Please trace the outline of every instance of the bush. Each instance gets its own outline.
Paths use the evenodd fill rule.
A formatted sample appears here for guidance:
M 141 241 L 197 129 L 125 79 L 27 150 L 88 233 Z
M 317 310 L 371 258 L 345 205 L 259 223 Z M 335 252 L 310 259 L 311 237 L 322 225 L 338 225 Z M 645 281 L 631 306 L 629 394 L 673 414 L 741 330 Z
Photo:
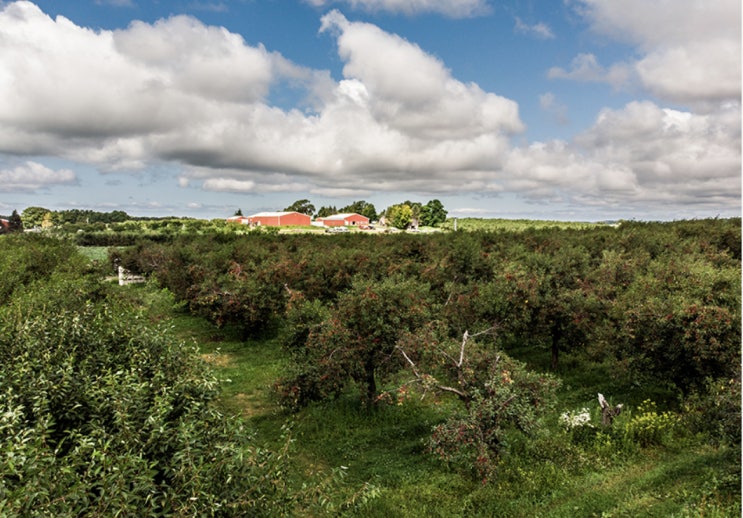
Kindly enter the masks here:
M 678 417 L 674 414 L 670 412 L 666 412 L 658 413 L 656 404 L 650 400 L 646 400 L 637 408 L 638 414 L 633 416 L 631 420 L 626 424 L 624 430 L 626 439 L 643 447 L 654 445 L 660 445 L 669 444 L 671 437 L 673 431 L 678 422 Z
M 24 290 L 16 290 L 13 302 L 0 311 L 0 455 L 0 515 L 61 516 L 122 514 L 127 515 L 270 515 L 287 508 L 292 497 L 284 488 L 282 457 L 252 445 L 252 436 L 238 420 L 224 417 L 215 406 L 218 383 L 193 350 L 174 340 L 166 328 L 153 325 L 132 308 L 86 288 L 95 288 L 96 284 L 60 274 Z
M 78 254 L 74 245 L 51 238 L 41 236 L 37 234 L 13 234 L 0 237 L 0 246 L 2 250 L 0 257 L 0 304 L 4 304 L 11 296 L 15 290 L 30 284 L 39 279 L 45 279 L 57 271 L 73 272 L 83 270 L 86 262 L 84 258 Z
M 528 371 L 522 363 L 514 360 L 501 353 L 491 364 L 486 376 L 468 388 L 471 400 L 465 405 L 465 409 L 434 428 L 428 447 L 429 451 L 450 466 L 485 482 L 495 478 L 500 457 L 507 449 L 506 434 L 512 430 L 533 436 L 542 426 L 542 416 L 551 408 L 559 382 L 556 378 Z M 466 387 L 468 383 L 464 382 L 460 386 Z
M 712 443 L 729 445 L 740 448 L 741 440 L 741 386 L 740 377 L 731 379 L 708 379 L 704 390 L 698 391 L 691 395 L 686 401 L 684 407 L 684 422 L 692 432 L 704 434 Z

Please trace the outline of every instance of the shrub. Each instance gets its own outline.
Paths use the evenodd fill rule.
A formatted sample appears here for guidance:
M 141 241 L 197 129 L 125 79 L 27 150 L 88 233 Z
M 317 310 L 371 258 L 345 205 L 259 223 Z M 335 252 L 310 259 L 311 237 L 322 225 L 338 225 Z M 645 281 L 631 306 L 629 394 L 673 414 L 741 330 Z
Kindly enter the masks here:
M 13 302 L 0 310 L 0 451 L 0 514 L 29 516 L 125 515 L 269 515 L 287 508 L 292 497 L 283 484 L 283 459 L 273 453 L 256 447 L 239 420 L 226 418 L 216 409 L 217 381 L 193 350 L 174 340 L 166 328 L 153 325 L 131 308 L 87 289 L 83 280 L 56 275 L 27 290 L 17 290 Z
M 727 444 L 739 448 L 741 441 L 741 385 L 740 378 L 724 379 L 708 379 L 705 388 L 692 394 L 686 401 L 684 405 L 684 422 L 692 432 L 705 434 L 712 443 Z
M 625 426 L 625 438 L 630 441 L 638 444 L 643 447 L 667 444 L 675 427 L 678 422 L 678 417 L 674 414 L 670 412 L 658 413 L 656 404 L 650 400 L 645 400 L 637 409 L 637 413 Z
M 577 444 L 588 444 L 595 437 L 598 430 L 592 423 L 592 417 L 589 409 L 584 407 L 579 410 L 563 412 L 559 418 L 559 423 L 564 430 L 568 433 L 572 441 Z
M 455 469 L 469 474 L 485 483 L 496 476 L 499 459 L 507 448 L 506 435 L 511 430 L 530 435 L 535 434 L 542 426 L 542 415 L 553 405 L 555 392 L 559 384 L 555 378 L 528 371 L 522 363 L 514 360 L 501 353 L 491 363 L 487 374 L 471 384 L 464 382 L 459 385 L 467 388 L 470 398 L 464 410 L 434 428 L 428 446 L 429 451 Z

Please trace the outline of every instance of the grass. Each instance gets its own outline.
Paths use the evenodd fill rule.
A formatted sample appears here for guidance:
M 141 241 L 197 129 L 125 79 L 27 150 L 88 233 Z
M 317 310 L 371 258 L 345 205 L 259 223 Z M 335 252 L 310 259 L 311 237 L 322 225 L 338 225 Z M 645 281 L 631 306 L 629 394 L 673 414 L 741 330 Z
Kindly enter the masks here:
M 568 229 L 584 229 L 607 224 L 603 223 L 578 222 L 564 221 L 516 219 L 480 218 L 450 218 L 440 226 L 442 230 L 453 230 L 456 221 L 457 230 L 464 231 L 510 231 L 508 232 L 551 228 Z
M 730 512 L 738 506 L 738 501 L 727 501 L 721 498 L 719 482 L 715 477 L 717 470 L 713 467 L 730 462 L 728 451 L 703 447 L 697 450 L 663 451 L 649 451 L 630 462 L 599 473 L 592 473 L 576 479 L 560 496 L 545 506 L 544 511 L 551 516 L 587 516 L 611 514 L 615 516 L 704 516 L 707 511 L 720 512 L 719 516 L 731 516 L 735 514 L 725 514 L 724 509 L 731 505 Z
M 333 479 L 324 490 L 334 502 L 357 501 L 342 513 L 336 505 L 333 515 L 373 517 L 455 517 L 459 516 L 550 517 L 717 517 L 740 516 L 740 450 L 713 446 L 681 432 L 677 442 L 643 448 L 626 442 L 618 432 L 598 435 L 586 443 L 576 443 L 556 424 L 560 411 L 596 405 L 595 392 L 602 391 L 615 402 L 626 401 L 630 409 L 619 418 L 632 419 L 632 406 L 646 398 L 651 387 L 620 382 L 608 364 L 586 364 L 568 354 L 562 355 L 559 375 L 563 379 L 558 410 L 546 418 L 546 432 L 529 439 L 515 433 L 509 440 L 509 453 L 502 458 L 497 480 L 484 484 L 451 471 L 425 452 L 425 442 L 433 425 L 442 421 L 451 409 L 449 402 L 409 401 L 402 406 L 384 406 L 368 411 L 361 407 L 353 386 L 337 400 L 314 404 L 293 415 L 282 412 L 273 399 L 271 388 L 289 362 L 281 347 L 280 335 L 244 342 L 228 329 L 218 329 L 173 307 L 168 293 L 141 286 L 142 299 L 171 323 L 175 333 L 187 342 L 198 344 L 202 357 L 211 364 L 222 381 L 222 401 L 225 411 L 242 415 L 256 432 L 259 443 L 277 451 L 286 445 L 287 426 L 291 437 L 289 478 L 297 488 Z M 527 352 L 515 350 L 514 355 L 528 362 Z M 546 358 L 533 357 L 533 365 L 539 366 Z M 614 423 L 617 431 L 623 422 Z
M 79 246 L 78 249 L 81 253 L 85 257 L 92 261 L 104 262 L 108 260 L 108 251 L 110 247 L 102 246 Z

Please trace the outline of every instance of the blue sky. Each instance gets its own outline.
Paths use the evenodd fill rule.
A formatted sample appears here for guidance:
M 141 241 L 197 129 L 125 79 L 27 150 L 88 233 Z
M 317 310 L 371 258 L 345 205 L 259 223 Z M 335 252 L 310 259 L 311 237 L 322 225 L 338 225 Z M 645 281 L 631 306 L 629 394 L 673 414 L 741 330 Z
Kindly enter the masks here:
M 0 2 L 0 201 L 0 215 L 31 206 L 64 209 L 122 210 L 137 216 L 229 217 L 238 207 L 245 213 L 282 209 L 298 199 L 309 199 L 316 207 L 368 200 L 380 210 L 400 201 L 440 199 L 452 216 L 585 220 L 627 219 L 658 220 L 741 215 L 741 8 L 739 0 L 657 0 L 568 0 L 549 2 L 526 0 L 82 0 L 74 1 Z

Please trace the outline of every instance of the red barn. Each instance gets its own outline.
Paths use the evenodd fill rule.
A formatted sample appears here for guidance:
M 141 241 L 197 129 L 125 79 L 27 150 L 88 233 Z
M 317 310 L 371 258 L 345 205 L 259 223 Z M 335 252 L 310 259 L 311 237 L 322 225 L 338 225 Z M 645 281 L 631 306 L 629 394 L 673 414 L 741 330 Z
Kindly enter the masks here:
M 307 226 L 311 225 L 311 217 L 308 215 L 302 214 L 298 212 L 261 212 L 248 217 L 249 223 L 251 225 L 270 226 Z
M 324 225 L 329 227 L 342 226 L 360 226 L 369 224 L 369 218 L 356 213 L 347 213 L 345 214 L 337 214 L 323 218 L 318 218 L 317 221 L 321 221 Z
M 249 224 L 249 218 L 241 215 L 237 216 L 233 216 L 226 219 L 227 223 Z

